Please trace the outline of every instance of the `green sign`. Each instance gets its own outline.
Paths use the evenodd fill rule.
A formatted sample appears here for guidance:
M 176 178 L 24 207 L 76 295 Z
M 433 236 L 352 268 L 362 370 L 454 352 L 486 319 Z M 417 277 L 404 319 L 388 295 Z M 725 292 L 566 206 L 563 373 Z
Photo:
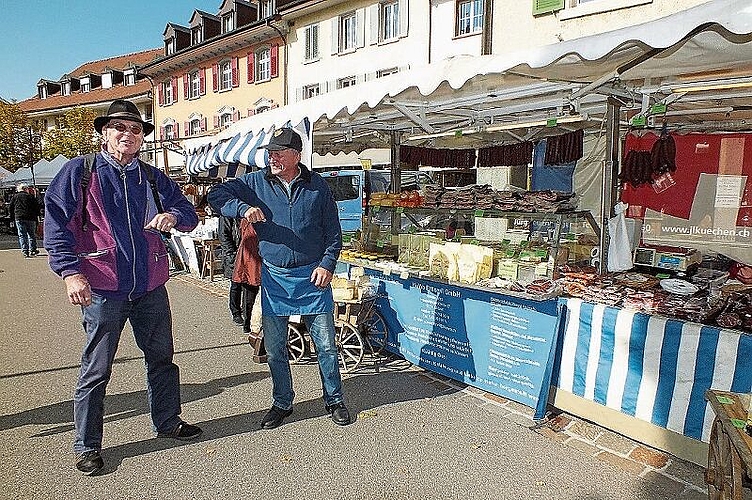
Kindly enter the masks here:
M 662 114 L 666 113 L 667 109 L 667 108 L 666 104 L 660 103 L 655 103 L 651 108 L 651 113 L 654 114 Z
M 558 123 L 556 118 L 550 118 L 552 119 L 548 119 L 546 123 L 546 127 L 555 127 L 557 124 Z
M 646 124 L 646 120 L 645 116 L 640 115 L 634 116 L 631 121 L 631 125 L 637 127 L 644 127 Z

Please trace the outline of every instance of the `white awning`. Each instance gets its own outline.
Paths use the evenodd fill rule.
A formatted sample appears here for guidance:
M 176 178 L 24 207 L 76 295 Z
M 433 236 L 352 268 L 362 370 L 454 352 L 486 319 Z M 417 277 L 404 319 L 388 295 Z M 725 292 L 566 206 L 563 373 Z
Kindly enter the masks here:
M 489 139 L 483 132 L 488 128 L 503 129 L 521 121 L 539 120 L 562 115 L 578 115 L 583 126 L 590 122 L 600 122 L 605 111 L 606 95 L 616 95 L 639 105 L 645 92 L 658 102 L 672 95 L 672 89 L 666 84 L 728 76 L 752 74 L 752 3 L 748 0 L 713 0 L 704 4 L 654 21 L 609 32 L 509 54 L 480 56 L 459 56 L 304 100 L 241 120 L 214 136 L 186 140 L 184 145 L 188 158 L 188 171 L 193 174 L 213 168 L 228 160 L 263 164 L 256 147 L 265 143 L 267 133 L 278 127 L 309 122 L 316 143 L 306 146 L 320 153 L 359 150 L 369 147 L 389 147 L 391 131 L 455 139 L 457 130 L 465 130 L 470 145 L 474 139 L 480 144 Z M 733 101 L 738 109 L 751 102 L 748 91 L 741 102 Z M 710 106 L 696 97 L 688 106 Z

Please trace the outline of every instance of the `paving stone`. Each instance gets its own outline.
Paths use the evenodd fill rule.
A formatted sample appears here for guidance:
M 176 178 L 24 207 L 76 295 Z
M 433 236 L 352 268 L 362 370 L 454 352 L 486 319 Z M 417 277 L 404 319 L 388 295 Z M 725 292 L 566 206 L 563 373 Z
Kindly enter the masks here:
M 597 458 L 603 461 L 611 464 L 635 475 L 641 474 L 646 467 L 641 463 L 619 456 L 607 451 L 602 451 L 596 455 Z
M 659 486 L 663 490 L 670 491 L 673 493 L 667 498 L 679 498 L 685 491 L 686 487 L 684 484 L 657 472 L 650 470 L 642 476 L 646 481 L 653 485 Z
M 708 500 L 708 492 L 706 486 L 705 489 L 700 491 L 693 489 L 689 488 L 684 491 L 678 498 L 680 500 Z
M 704 478 L 705 467 L 673 457 L 672 457 L 666 467 L 662 472 L 667 475 L 677 477 L 689 483 L 702 490 L 706 490 L 706 485 Z
M 596 445 L 604 449 L 613 451 L 621 455 L 628 455 L 637 445 L 635 442 L 627 438 L 612 432 L 604 431 L 597 439 L 595 442 Z
M 589 456 L 594 456 L 598 453 L 603 452 L 599 448 L 588 442 L 582 440 L 577 437 L 570 437 L 564 442 L 568 446 L 574 448 L 580 451 Z
M 512 400 L 508 400 L 506 406 L 514 412 L 520 413 L 530 417 L 531 421 L 534 414 L 535 413 L 533 409 L 527 406 Z
M 568 416 L 564 414 L 559 414 L 551 419 L 547 424 L 548 427 L 556 431 L 565 430 L 574 420 Z
M 579 420 L 574 420 L 567 429 L 568 433 L 580 436 L 584 439 L 594 443 L 603 432 L 603 429 L 595 425 Z
M 666 466 L 669 460 L 669 455 L 665 453 L 639 444 L 637 447 L 633 449 L 629 455 L 632 459 L 658 469 L 661 469 Z
M 505 404 L 509 402 L 509 400 L 503 397 L 490 393 L 484 392 L 483 395 L 484 398 L 493 402 L 500 404 Z
M 558 443 L 564 444 L 569 437 L 567 435 L 560 432 L 557 432 L 549 428 L 544 426 L 545 427 L 539 427 L 534 431 Z
M 483 408 L 490 413 L 497 415 L 502 418 L 506 418 L 512 413 L 505 407 L 500 405 L 489 403 L 487 403 L 482 405 Z
M 524 415 L 514 412 L 512 412 L 507 415 L 507 419 L 520 425 L 528 428 L 534 425 L 534 423 L 532 419 Z

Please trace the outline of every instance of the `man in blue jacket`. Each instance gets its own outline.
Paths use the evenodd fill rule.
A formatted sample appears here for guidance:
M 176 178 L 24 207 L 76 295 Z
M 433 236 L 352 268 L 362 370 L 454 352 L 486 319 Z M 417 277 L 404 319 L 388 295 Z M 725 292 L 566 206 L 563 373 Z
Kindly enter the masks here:
M 287 323 L 290 315 L 301 315 L 315 344 L 322 382 L 325 407 L 336 425 L 350 424 L 350 415 L 345 405 L 339 368 L 333 317 L 334 303 L 330 284 L 341 248 L 341 231 L 336 203 L 325 180 L 300 162 L 302 147 L 301 137 L 291 128 L 283 128 L 276 132 L 265 147 L 269 155 L 269 167 L 214 186 L 208 196 L 208 202 L 225 216 L 243 218 L 254 224 L 259 240 L 259 250 L 262 260 L 262 324 L 266 351 L 273 384 L 273 405 L 260 424 L 263 429 L 277 428 L 292 411 L 294 394 L 287 352 Z
M 92 157 L 77 157 L 66 163 L 50 184 L 45 196 L 44 240 L 52 270 L 63 278 L 70 303 L 81 306 L 86 337 L 74 399 L 74 410 L 76 467 L 87 476 L 97 473 L 105 465 L 101 455 L 105 390 L 111 375 L 114 357 L 125 322 L 130 321 L 137 345 L 144 353 L 147 376 L 147 392 L 153 425 L 157 436 L 186 440 L 197 438 L 202 429 L 181 420 L 179 369 L 173 361 L 174 353 L 171 314 L 165 283 L 169 276 L 168 254 L 161 233 L 175 229 L 191 231 L 199 223 L 194 207 L 183 195 L 179 187 L 161 171 L 139 160 L 138 153 L 145 136 L 153 131 L 154 126 L 143 120 L 137 107 L 129 101 L 117 100 L 110 105 L 107 115 L 94 119 L 94 127 L 103 137 L 101 152 Z

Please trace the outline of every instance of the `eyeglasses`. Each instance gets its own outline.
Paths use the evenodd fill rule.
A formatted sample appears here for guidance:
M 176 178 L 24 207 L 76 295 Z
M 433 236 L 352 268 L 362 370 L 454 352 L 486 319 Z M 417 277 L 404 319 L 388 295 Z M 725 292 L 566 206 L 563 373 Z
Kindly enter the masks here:
M 112 123 L 108 125 L 108 128 L 112 128 L 121 133 L 127 132 L 125 131 L 128 130 L 134 135 L 140 135 L 144 129 L 138 125 L 127 125 L 118 121 L 117 123 Z

